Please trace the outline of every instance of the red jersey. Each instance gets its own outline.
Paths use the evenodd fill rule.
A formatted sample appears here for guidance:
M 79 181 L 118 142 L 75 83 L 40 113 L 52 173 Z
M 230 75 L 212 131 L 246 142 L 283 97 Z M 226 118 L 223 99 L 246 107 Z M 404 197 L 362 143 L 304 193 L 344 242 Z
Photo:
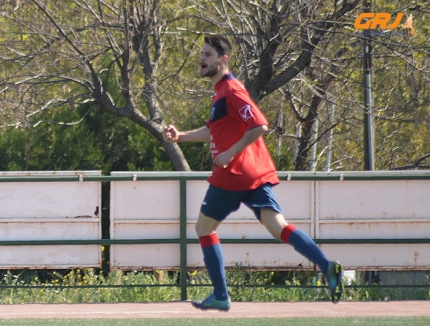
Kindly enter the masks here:
M 245 132 L 261 125 L 269 125 L 266 117 L 251 99 L 249 94 L 241 83 L 229 73 L 215 85 L 210 117 L 205 124 L 210 130 L 210 144 L 212 157 L 213 159 L 219 154 L 224 152 L 237 142 L 244 136 Z M 209 177 L 208 182 L 214 186 L 231 191 L 239 191 L 255 189 L 266 183 L 275 184 L 279 183 L 279 181 L 274 163 L 265 143 L 263 137 L 259 137 L 257 141 L 249 145 L 240 153 L 236 155 L 226 168 L 215 166 L 211 176 Z

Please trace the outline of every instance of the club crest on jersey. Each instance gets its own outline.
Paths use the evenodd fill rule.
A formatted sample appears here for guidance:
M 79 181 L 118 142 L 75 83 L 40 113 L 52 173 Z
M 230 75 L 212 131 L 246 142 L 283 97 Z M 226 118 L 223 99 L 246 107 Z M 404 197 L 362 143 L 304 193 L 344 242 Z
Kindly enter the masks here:
M 253 116 L 251 109 L 251 106 L 248 104 L 247 104 L 239 110 L 239 113 L 241 117 L 245 122 L 250 118 Z

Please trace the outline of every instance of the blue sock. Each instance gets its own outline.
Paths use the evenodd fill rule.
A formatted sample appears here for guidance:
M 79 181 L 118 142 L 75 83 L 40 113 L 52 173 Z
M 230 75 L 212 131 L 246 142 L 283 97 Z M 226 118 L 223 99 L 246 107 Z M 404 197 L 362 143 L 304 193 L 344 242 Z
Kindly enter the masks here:
M 325 275 L 327 272 L 329 260 L 325 256 L 320 249 L 315 243 L 307 234 L 291 225 L 287 225 L 284 229 L 281 234 L 281 239 L 285 242 L 293 246 L 294 249 L 303 256 L 312 262 L 316 264 Z
M 227 286 L 225 272 L 224 264 L 223 255 L 219 239 L 215 233 L 212 234 L 205 236 L 199 238 L 202 249 L 204 260 L 205 265 L 210 279 L 214 288 L 213 294 L 217 300 L 227 300 L 228 298 Z

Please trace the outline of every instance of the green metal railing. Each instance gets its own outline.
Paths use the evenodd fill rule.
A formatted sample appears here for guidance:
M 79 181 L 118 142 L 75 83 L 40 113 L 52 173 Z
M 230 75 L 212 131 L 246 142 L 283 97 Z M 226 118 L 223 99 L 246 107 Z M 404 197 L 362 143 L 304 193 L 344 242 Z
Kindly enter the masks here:
M 187 288 L 193 286 L 209 286 L 208 284 L 192 285 L 187 283 L 187 244 L 198 244 L 198 239 L 187 239 L 186 227 L 187 219 L 187 204 L 186 197 L 188 180 L 206 180 L 210 172 L 168 172 L 160 173 L 156 172 L 138 173 L 131 173 L 120 175 L 35 175 L 0 176 L 0 182 L 102 182 L 125 181 L 166 180 L 180 180 L 180 239 L 120 239 L 78 240 L 38 240 L 0 241 L 0 246 L 38 246 L 61 245 L 98 245 L 102 246 L 119 245 L 154 244 L 180 244 L 180 277 L 179 284 L 181 291 L 181 300 L 187 300 Z M 280 180 L 299 181 L 307 180 L 312 181 L 338 181 L 381 180 L 430 180 L 430 171 L 421 171 L 389 172 L 278 172 Z M 426 238 L 413 239 L 409 238 L 397 239 L 313 239 L 318 244 L 430 244 L 430 239 Z M 282 244 L 278 241 L 273 239 L 223 239 L 222 242 L 228 244 Z M 100 288 L 107 287 L 130 287 L 179 286 L 175 285 L 164 284 L 160 285 L 120 285 L 74 286 L 83 288 L 94 287 Z M 430 284 L 422 285 L 377 285 L 383 288 L 430 288 Z M 322 288 L 316 286 L 294 285 L 271 286 L 274 287 L 303 288 Z M 0 288 L 22 287 L 29 288 L 43 288 L 43 286 L 23 286 L 0 286 Z M 356 288 L 363 288 L 374 287 L 374 285 L 351 285 L 345 287 Z M 271 285 L 239 285 L 243 287 L 267 287 Z
M 210 172 L 130 172 L 123 175 L 42 175 L 0 175 L 0 182 L 65 182 L 70 181 L 74 182 L 79 181 L 83 182 L 96 181 L 100 182 L 123 181 L 163 180 L 205 180 L 210 174 Z M 430 180 L 430 170 L 424 171 L 388 171 L 342 172 L 302 172 L 298 171 L 290 172 L 277 172 L 281 180 L 301 181 L 305 180 L 312 181 L 324 180 L 333 181 L 382 180 Z

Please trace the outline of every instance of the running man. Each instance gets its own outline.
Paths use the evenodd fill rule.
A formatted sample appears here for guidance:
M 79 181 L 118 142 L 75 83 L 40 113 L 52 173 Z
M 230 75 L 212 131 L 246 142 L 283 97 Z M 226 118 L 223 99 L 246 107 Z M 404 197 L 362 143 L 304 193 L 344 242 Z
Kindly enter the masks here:
M 230 310 L 231 302 L 228 294 L 222 250 L 217 233 L 218 226 L 230 213 L 236 211 L 242 203 L 249 207 L 274 238 L 289 244 L 304 257 L 316 264 L 325 276 L 330 289 L 332 302 L 337 304 L 343 291 L 342 280 L 342 266 L 337 261 L 329 261 L 310 237 L 286 221 L 272 191 L 272 187 L 279 183 L 275 166 L 262 136 L 268 131 L 268 120 L 252 100 L 244 87 L 230 72 L 228 62 L 232 49 L 229 39 L 222 36 L 206 36 L 200 55 L 200 76 L 209 78 L 214 86 L 214 92 L 210 116 L 205 125 L 197 129 L 186 131 L 180 131 L 173 125 L 166 126 L 163 136 L 166 142 L 209 142 L 214 165 L 213 173 L 208 179 L 209 187 L 203 201 L 196 225 L 196 231 L 202 249 L 205 265 L 213 287 L 213 293 L 204 300 L 191 302 L 194 307 L 203 310 L 211 309 L 225 311 Z

